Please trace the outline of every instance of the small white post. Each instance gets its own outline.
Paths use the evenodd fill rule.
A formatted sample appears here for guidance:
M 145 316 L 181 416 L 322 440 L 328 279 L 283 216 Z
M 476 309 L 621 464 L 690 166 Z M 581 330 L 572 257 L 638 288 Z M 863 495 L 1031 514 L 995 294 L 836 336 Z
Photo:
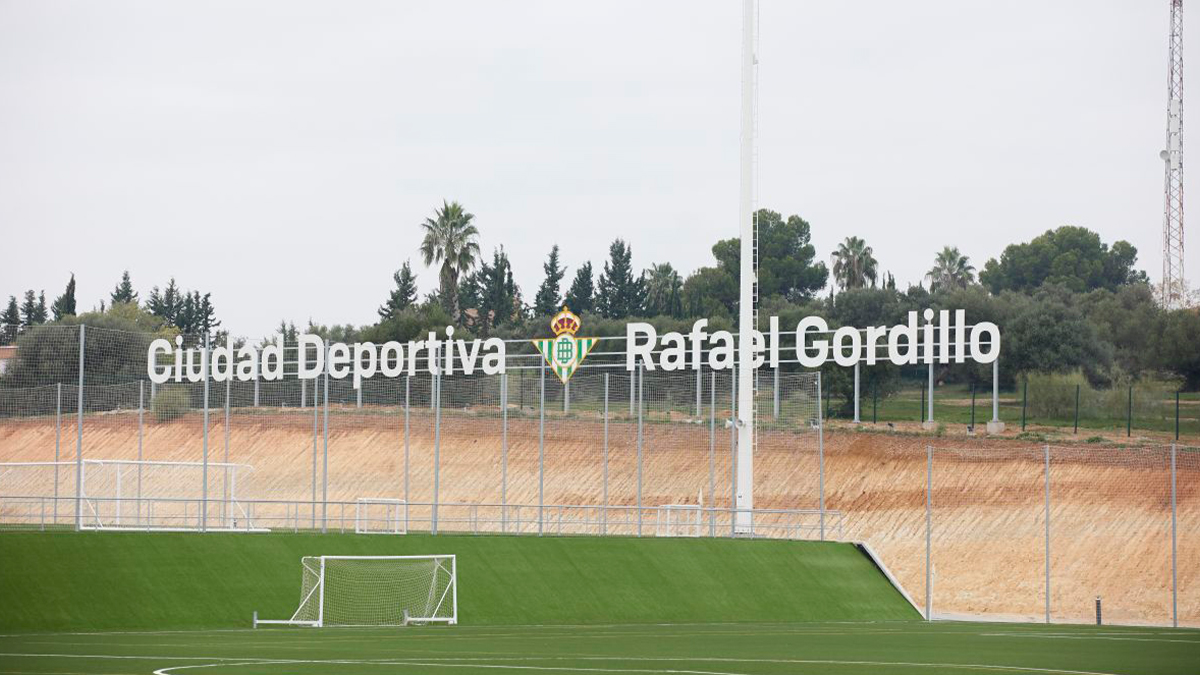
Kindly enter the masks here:
M 987 423 L 986 428 L 988 434 L 997 434 L 1003 432 L 1005 427 L 1004 423 L 999 420 L 999 387 L 998 358 L 993 363 L 992 373 L 993 377 L 992 406 L 993 413 L 992 420 Z

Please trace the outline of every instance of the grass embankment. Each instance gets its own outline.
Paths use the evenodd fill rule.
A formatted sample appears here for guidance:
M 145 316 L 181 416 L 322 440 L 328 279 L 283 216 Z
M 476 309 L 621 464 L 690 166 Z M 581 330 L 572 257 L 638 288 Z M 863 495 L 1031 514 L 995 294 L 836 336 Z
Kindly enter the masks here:
M 288 618 L 299 603 L 302 555 L 456 554 L 458 558 L 460 622 L 475 625 L 896 620 L 919 618 L 866 557 L 849 544 L 750 540 L 418 535 L 395 537 L 340 534 L 30 533 L 0 533 L 0 630 L 17 631 L 222 628 L 248 626 L 254 610 L 263 618 Z

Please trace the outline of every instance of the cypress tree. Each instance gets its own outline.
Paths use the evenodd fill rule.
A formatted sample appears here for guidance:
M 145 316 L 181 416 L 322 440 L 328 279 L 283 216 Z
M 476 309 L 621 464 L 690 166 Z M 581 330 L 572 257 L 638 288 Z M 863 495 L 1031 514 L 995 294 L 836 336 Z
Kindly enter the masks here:
M 534 310 L 537 316 L 550 316 L 556 313 L 560 307 L 560 285 L 566 270 L 560 265 L 559 254 L 559 246 L 554 244 L 547 260 L 543 265 L 545 277 L 535 297 Z
M 56 298 L 51 308 L 55 322 L 67 316 L 74 316 L 76 313 L 76 300 L 75 295 L 76 283 L 73 272 L 63 294 Z
M 594 293 L 593 270 L 591 262 L 587 262 L 578 269 L 563 304 L 576 313 L 592 312 L 594 308 Z

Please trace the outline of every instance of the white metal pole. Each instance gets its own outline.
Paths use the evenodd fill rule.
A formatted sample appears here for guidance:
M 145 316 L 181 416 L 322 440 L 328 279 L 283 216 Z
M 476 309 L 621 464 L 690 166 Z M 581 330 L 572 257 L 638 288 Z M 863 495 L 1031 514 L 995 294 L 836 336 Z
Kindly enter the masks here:
M 774 371 L 773 394 L 773 419 L 778 419 L 780 415 L 780 367 L 776 367 L 772 370 Z
M 326 560 L 323 555 L 320 559 L 320 576 L 319 581 L 320 589 L 320 593 L 318 597 L 318 610 L 317 627 L 323 627 L 325 590 L 326 566 Z
M 710 537 L 715 537 L 715 510 L 716 506 L 715 493 L 715 417 L 716 395 L 716 372 L 712 371 L 710 375 L 710 412 L 709 467 L 709 505 Z
M 545 383 L 546 365 L 543 359 L 540 370 L 539 405 L 539 466 L 538 489 L 538 532 L 539 536 L 543 533 L 544 511 L 544 446 L 545 424 Z
M 570 381 L 568 380 L 563 387 L 563 413 L 570 413 Z
M 1177 444 L 1171 443 L 1171 488 L 1172 522 L 1171 528 L 1172 548 L 1171 558 L 1172 564 L 1172 608 L 1173 626 L 1178 628 L 1177 577 L 1177 474 L 1176 468 L 1177 454 Z
M 753 158 L 755 128 L 754 110 L 755 78 L 755 53 L 756 10 L 754 0 L 743 0 L 743 22 L 741 64 L 741 121 L 739 210 L 738 215 L 740 235 L 740 277 L 737 376 L 739 392 L 737 426 L 738 443 L 737 458 L 736 531 L 749 532 L 751 524 L 750 511 L 753 507 L 754 394 L 753 369 L 754 291 L 756 272 L 754 268 L 754 225 L 753 202 L 754 173 Z
M 696 405 L 695 407 L 696 411 L 695 415 L 697 420 L 702 419 L 702 373 L 700 368 L 696 368 Z
M 410 392 L 410 376 L 405 376 L 404 425 L 404 474 L 403 481 L 405 505 L 405 530 L 407 533 L 409 526 L 410 505 L 411 500 L 410 495 L 410 409 L 411 405 Z
M 221 511 L 223 523 L 227 526 L 231 515 L 229 504 L 231 496 L 229 486 L 230 475 L 229 466 L 231 406 L 230 400 L 231 394 L 231 384 L 233 377 L 233 364 L 229 363 L 229 373 L 226 379 L 224 422 L 224 438 L 223 461 L 226 465 L 223 470 L 223 499 Z M 232 360 L 232 349 L 228 343 L 226 347 L 230 347 L 230 359 Z
M 442 368 L 440 358 L 440 350 L 435 348 L 434 353 L 437 364 L 434 370 L 435 392 L 434 467 L 434 476 L 431 533 L 437 535 L 440 492 L 440 428 L 441 418 Z
M 1050 481 L 1050 450 L 1048 444 L 1044 446 L 1045 459 L 1044 475 L 1045 489 L 1045 613 L 1045 623 L 1050 623 L 1051 596 L 1051 504 Z
M 204 380 L 203 389 L 203 446 L 202 469 L 202 492 L 200 526 L 201 531 L 207 531 L 208 491 L 208 441 L 210 380 L 209 375 L 209 337 L 206 333 L 204 340 L 204 346 L 201 363 Z
M 931 503 L 932 481 L 933 451 L 931 445 L 927 445 L 927 458 L 926 525 L 925 588 L 926 593 L 925 604 L 925 617 L 928 622 L 932 620 L 931 606 L 932 600 L 931 544 Z
M 76 530 L 82 529 L 82 498 L 83 494 L 82 485 L 83 476 L 82 447 L 85 352 L 85 333 L 86 325 L 81 324 L 79 331 L 79 345 L 77 399 L 77 437 L 76 460 L 76 502 L 75 506 L 76 516 Z
M 638 378 L 637 397 L 637 469 L 636 484 L 637 492 L 636 496 L 637 512 L 637 536 L 642 536 L 643 522 L 642 503 L 643 481 L 643 397 L 644 371 L 640 363 L 634 375 Z
M 601 534 L 607 534 L 607 517 L 609 502 L 608 493 L 609 469 L 609 373 L 605 372 L 604 377 L 603 426 L 603 467 L 602 500 L 603 508 L 601 530 Z
M 928 403 L 927 408 L 927 423 L 932 426 L 934 419 L 933 405 L 934 403 L 934 366 L 932 362 L 928 366 L 928 394 L 927 399 Z M 932 345 L 928 347 L 932 351 Z
M 56 395 L 55 440 L 54 492 L 53 517 L 54 524 L 57 524 L 58 505 L 59 497 L 59 473 L 60 451 L 61 425 L 62 393 L 62 385 L 61 382 L 57 384 Z
M 507 475 L 508 453 L 508 383 L 507 372 L 500 374 L 502 433 L 502 474 L 501 497 L 501 516 L 502 532 L 507 532 Z
M 144 380 L 139 380 L 138 430 L 138 453 L 137 457 L 139 462 L 137 473 L 137 520 L 140 524 L 141 518 L 143 466 L 141 463 L 143 459 L 144 407 Z
M 324 534 L 328 528 L 328 450 L 329 428 L 329 347 L 325 345 L 325 363 L 323 383 L 323 432 L 322 455 L 322 483 L 321 530 Z M 322 575 L 324 574 L 324 561 L 322 561 Z
M 820 537 L 823 542 L 825 538 L 826 515 L 825 502 L 825 490 L 824 433 L 823 427 L 824 423 L 821 403 L 822 399 L 822 377 L 819 370 L 816 374 L 817 382 L 817 395 L 816 400 L 818 427 L 819 492 L 819 517 Z
M 736 512 L 737 504 L 736 500 L 737 470 L 737 445 L 738 439 L 737 422 L 737 391 L 738 379 L 735 374 L 731 374 L 730 441 L 730 498 L 729 502 L 730 514 L 730 536 L 736 536 Z
M 314 388 L 312 400 L 313 404 L 312 455 L 311 490 L 311 528 L 316 529 L 317 497 L 318 467 L 318 444 L 320 401 L 320 392 L 319 383 L 314 380 Z

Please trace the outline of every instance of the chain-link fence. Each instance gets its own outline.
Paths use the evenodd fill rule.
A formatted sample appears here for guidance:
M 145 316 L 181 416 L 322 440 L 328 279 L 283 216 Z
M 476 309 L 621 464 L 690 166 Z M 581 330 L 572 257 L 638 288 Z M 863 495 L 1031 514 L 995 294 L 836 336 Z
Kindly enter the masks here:
M 298 378 L 299 347 L 285 344 L 278 354 L 280 376 L 271 379 L 265 354 L 249 380 L 218 376 L 215 361 L 209 378 L 196 350 L 177 353 L 176 377 L 158 385 L 146 379 L 146 353 L 152 336 L 89 327 L 57 326 L 33 329 L 20 337 L 18 357 L 0 378 L 0 516 L 7 524 L 104 529 L 342 529 L 355 522 L 358 499 L 403 501 L 404 529 L 516 532 L 589 532 L 629 535 L 733 535 L 734 447 L 733 377 L 726 371 L 628 371 L 611 357 L 583 367 L 564 385 L 534 356 L 516 349 L 505 374 L 441 376 L 422 368 L 398 376 L 363 379 L 359 387 L 325 373 L 313 379 Z M 760 455 L 785 457 L 804 473 L 778 477 L 766 469 L 755 470 L 759 481 L 785 481 L 760 501 L 752 522 L 758 535 L 803 538 L 835 534 L 839 516 L 820 512 L 820 431 L 816 373 L 761 371 L 758 407 Z M 179 336 L 179 345 L 204 345 L 198 336 Z
M 736 383 L 731 370 L 632 371 L 598 351 L 565 386 L 528 351 L 513 345 L 505 375 L 431 375 L 426 371 L 366 379 L 357 390 L 349 379 L 296 377 L 297 347 L 284 345 L 280 379 L 212 380 L 181 356 L 181 381 L 154 384 L 145 379 L 149 335 L 53 325 L 20 336 L 18 355 L 0 376 L 0 528 L 236 530 L 241 531 L 406 531 L 693 536 L 738 536 L 733 509 L 736 480 Z M 1009 439 L 937 439 L 911 434 L 823 427 L 825 412 L 838 413 L 820 377 L 784 367 L 756 372 L 753 535 L 867 542 L 921 610 L 940 618 L 980 616 L 1059 621 L 1094 621 L 1098 595 L 1106 622 L 1200 625 L 1200 450 L 1182 446 L 1088 444 L 1060 447 Z M 937 384 L 934 414 L 969 400 Z M 979 424 L 990 418 L 986 396 L 980 395 Z M 183 336 L 183 344 L 202 344 L 197 336 Z M 1014 423 L 1009 402 L 1001 418 Z
M 935 618 L 997 618 L 1026 621 L 1083 622 L 1101 621 L 1126 624 L 1199 625 L 1200 617 L 1200 449 L 1179 446 L 1117 447 L 992 444 L 920 446 L 918 438 L 890 447 L 883 441 L 869 453 L 835 442 L 828 457 L 831 474 L 828 497 L 831 507 L 845 512 L 848 537 L 869 542 L 895 574 L 920 609 Z

